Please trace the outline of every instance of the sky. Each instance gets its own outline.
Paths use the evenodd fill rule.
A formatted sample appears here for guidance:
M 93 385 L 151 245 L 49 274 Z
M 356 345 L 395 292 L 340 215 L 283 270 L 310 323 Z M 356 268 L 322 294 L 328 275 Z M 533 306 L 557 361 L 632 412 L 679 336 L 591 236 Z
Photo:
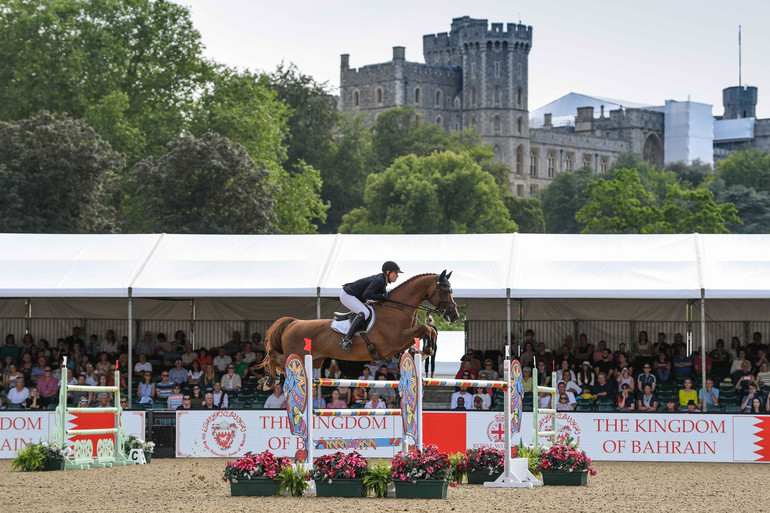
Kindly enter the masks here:
M 742 84 L 759 87 L 757 117 L 770 119 L 770 68 L 765 57 L 770 49 L 770 1 L 660 0 L 633 1 L 627 0 L 487 0 L 476 2 L 449 0 L 391 0 L 383 2 L 328 0 L 297 0 L 282 2 L 259 0 L 175 0 L 191 9 L 194 26 L 200 31 L 207 57 L 232 67 L 270 72 L 282 63 L 294 63 L 301 72 L 329 85 L 332 92 L 338 92 L 340 54 L 350 54 L 350 66 L 354 68 L 392 60 L 392 46 L 406 46 L 406 60 L 422 63 L 422 35 L 449 31 L 452 18 L 467 16 L 504 24 L 519 22 L 533 26 L 533 44 L 529 57 L 529 107 L 531 111 L 571 92 L 660 106 L 668 99 L 711 103 L 714 115 L 722 115 L 722 88 L 739 85 L 738 26 L 742 25 Z

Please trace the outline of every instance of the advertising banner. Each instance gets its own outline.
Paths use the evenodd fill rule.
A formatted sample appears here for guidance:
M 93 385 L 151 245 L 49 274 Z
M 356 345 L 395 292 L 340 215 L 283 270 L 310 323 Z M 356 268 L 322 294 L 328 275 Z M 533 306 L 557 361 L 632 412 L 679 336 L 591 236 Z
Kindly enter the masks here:
M 176 457 L 237 457 L 248 451 L 255 452 L 270 450 L 276 455 L 294 457 L 298 451 L 304 451 L 305 447 L 299 437 L 290 434 L 288 417 L 284 410 L 263 411 L 235 410 L 225 410 L 199 411 L 177 411 L 176 422 L 177 433 L 176 442 Z M 357 451 L 367 457 L 391 458 L 400 448 L 378 446 L 376 439 L 385 439 L 401 438 L 402 428 L 401 417 L 317 417 L 313 419 L 314 434 L 317 440 L 323 440 L 325 447 L 315 450 L 318 455 L 330 454 L 342 449 L 335 439 L 358 439 Z
M 55 411 L 33 412 L 9 410 L 0 411 L 0 459 L 14 458 L 16 451 L 31 443 L 37 443 L 50 440 L 55 425 Z M 134 434 L 143 439 L 145 438 L 145 411 L 125 411 L 123 415 L 123 423 L 127 436 Z M 75 424 L 75 416 L 71 414 L 68 417 L 68 423 L 71 428 Z

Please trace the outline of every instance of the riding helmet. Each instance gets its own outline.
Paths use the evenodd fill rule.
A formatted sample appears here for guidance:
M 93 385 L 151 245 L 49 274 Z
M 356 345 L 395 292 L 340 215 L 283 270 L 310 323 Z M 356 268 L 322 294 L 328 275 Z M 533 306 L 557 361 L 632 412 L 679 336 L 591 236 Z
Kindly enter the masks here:
M 399 273 L 403 273 L 399 267 L 395 262 L 391 261 L 386 261 L 382 266 L 382 272 L 385 273 L 391 271 Z

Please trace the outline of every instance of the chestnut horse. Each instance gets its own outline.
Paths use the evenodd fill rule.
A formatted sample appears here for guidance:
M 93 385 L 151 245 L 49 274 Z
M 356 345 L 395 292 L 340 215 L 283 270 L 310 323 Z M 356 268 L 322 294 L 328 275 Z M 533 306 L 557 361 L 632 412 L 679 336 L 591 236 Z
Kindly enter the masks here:
M 459 316 L 449 281 L 451 274 L 444 271 L 439 275 L 431 273 L 414 276 L 390 291 L 388 300 L 374 302 L 375 324 L 367 335 L 380 358 L 386 358 L 400 353 L 415 343 L 415 338 L 436 337 L 435 329 L 418 321 L 417 310 L 422 309 L 438 313 L 450 323 L 456 321 Z M 340 344 L 343 335 L 331 329 L 331 319 L 301 320 L 290 317 L 283 317 L 274 322 L 266 333 L 265 344 L 266 356 L 261 366 L 270 370 L 263 386 L 272 387 L 278 375 L 284 371 L 285 362 L 289 355 L 296 354 L 302 357 L 307 353 L 305 339 L 312 340 L 313 368 L 319 368 L 327 357 L 345 361 L 367 361 L 374 358 L 360 335 L 353 337 L 351 352 L 344 352 Z M 437 308 L 420 306 L 424 300 L 429 302 Z

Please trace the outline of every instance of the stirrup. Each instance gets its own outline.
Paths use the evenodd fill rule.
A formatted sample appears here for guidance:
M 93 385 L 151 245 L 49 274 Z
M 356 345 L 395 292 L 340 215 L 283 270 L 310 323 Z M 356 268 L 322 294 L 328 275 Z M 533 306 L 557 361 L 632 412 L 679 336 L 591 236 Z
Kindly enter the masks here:
M 352 339 L 350 339 L 346 337 L 344 337 L 341 342 L 341 346 L 344 352 L 346 353 L 351 351 L 352 347 Z

